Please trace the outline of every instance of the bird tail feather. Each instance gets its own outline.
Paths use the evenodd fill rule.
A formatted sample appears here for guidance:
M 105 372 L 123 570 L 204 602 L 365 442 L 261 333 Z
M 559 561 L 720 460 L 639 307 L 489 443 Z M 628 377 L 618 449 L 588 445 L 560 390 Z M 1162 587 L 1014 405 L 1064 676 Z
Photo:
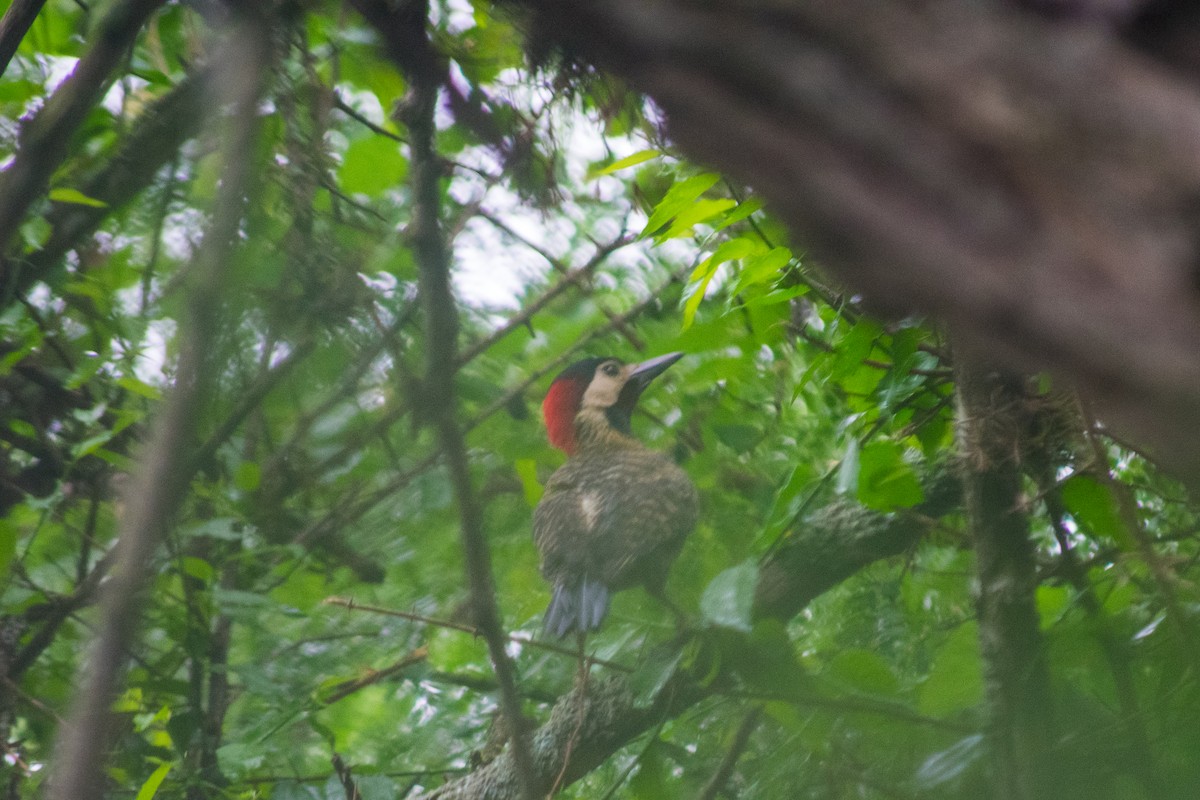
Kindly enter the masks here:
M 583 633 L 598 629 L 608 612 L 610 599 L 608 587 L 601 582 L 585 577 L 575 584 L 558 583 L 554 587 L 551 601 L 544 618 L 544 628 L 547 634 L 561 638 L 574 630 Z

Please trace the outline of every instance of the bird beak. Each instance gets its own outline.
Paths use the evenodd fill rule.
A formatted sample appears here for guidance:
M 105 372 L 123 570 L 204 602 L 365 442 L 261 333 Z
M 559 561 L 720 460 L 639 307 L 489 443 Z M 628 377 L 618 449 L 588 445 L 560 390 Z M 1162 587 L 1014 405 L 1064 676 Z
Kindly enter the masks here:
M 628 375 L 628 381 L 636 386 L 639 394 L 651 381 L 684 356 L 684 352 L 674 352 L 635 364 L 631 365 Z

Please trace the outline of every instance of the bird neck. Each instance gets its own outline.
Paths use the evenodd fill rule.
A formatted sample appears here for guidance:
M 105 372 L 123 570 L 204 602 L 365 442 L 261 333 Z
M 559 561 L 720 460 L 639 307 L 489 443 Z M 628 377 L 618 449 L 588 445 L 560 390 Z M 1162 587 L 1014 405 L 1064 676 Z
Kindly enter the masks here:
M 583 408 L 576 415 L 574 421 L 574 429 L 576 453 L 591 450 L 616 447 L 620 448 L 639 447 L 643 446 L 633 436 L 615 427 L 604 409 L 594 408 Z

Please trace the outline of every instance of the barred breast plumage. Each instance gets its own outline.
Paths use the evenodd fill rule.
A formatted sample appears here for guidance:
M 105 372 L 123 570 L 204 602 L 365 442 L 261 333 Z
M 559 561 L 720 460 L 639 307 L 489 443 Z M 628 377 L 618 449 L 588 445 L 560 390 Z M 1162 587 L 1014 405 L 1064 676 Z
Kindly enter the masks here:
M 553 384 L 544 407 L 552 441 L 570 454 L 569 460 L 550 477 L 534 516 L 533 534 L 541 559 L 541 571 L 555 592 L 546 616 L 546 631 L 559 637 L 574 630 L 585 632 L 599 627 L 607 611 L 611 592 L 639 585 L 660 596 L 671 566 L 697 520 L 697 490 L 682 469 L 664 454 L 646 448 L 629 434 L 629 414 L 646 383 L 679 357 L 674 355 L 641 364 L 623 365 L 614 359 L 590 359 L 567 369 Z M 562 424 L 561 416 L 570 413 L 569 429 Z

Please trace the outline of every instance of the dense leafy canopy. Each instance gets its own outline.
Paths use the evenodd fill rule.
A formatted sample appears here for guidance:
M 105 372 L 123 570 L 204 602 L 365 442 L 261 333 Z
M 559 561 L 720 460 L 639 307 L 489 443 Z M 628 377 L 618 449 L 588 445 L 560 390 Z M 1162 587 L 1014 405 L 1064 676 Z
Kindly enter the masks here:
M 421 204 L 419 70 L 408 64 L 384 2 L 279 4 L 252 22 L 267 46 L 247 114 L 224 72 L 241 21 L 221 3 L 85 5 L 49 0 L 23 38 L 0 83 L 0 137 L 9 187 L 27 163 L 44 161 L 48 182 L 1 232 L 0 381 L 0 716 L 10 797 L 33 797 L 60 768 L 53 751 L 103 618 L 95 603 L 112 581 L 118 535 L 146 502 L 136 475 L 187 351 L 204 332 L 202 389 L 172 457 L 184 480 L 153 550 L 118 688 L 104 769 L 111 797 L 341 798 L 401 797 L 480 769 L 503 745 L 495 679 L 464 571 L 458 500 L 427 394 L 429 373 L 454 374 L 453 417 L 463 435 L 523 711 L 540 724 L 577 679 L 573 649 L 537 646 L 547 597 L 528 530 L 543 481 L 564 457 L 547 444 L 538 408 L 550 376 L 579 356 L 688 353 L 643 397 L 634 432 L 682 463 L 703 496 L 701 522 L 674 568 L 667 593 L 691 615 L 694 629 L 679 635 L 670 612 L 638 590 L 618 594 L 608 625 L 588 642 L 597 690 L 617 675 L 635 708 L 662 711 L 560 787 L 570 797 L 977 797 L 997 781 L 986 738 L 994 728 L 986 613 L 981 620 L 968 511 L 938 486 L 945 464 L 1012 452 L 1021 477 L 1004 515 L 1019 509 L 1034 550 L 1026 575 L 1036 613 L 1034 657 L 1048 669 L 1052 758 L 1074 797 L 1187 797 L 1200 784 L 1196 510 L 1181 488 L 1109 436 L 1084 402 L 1041 379 L 1022 380 L 995 423 L 955 442 L 955 363 L 944 333 L 921 319 L 878 321 L 820 272 L 749 190 L 684 159 L 664 136 L 656 109 L 612 79 L 571 64 L 531 69 L 513 20 L 482 3 L 438 2 L 418 22 L 438 56 L 436 209 Z M 450 251 L 460 334 L 451 364 L 427 334 L 432 309 L 421 292 L 423 215 L 433 212 Z M 140 5 L 147 8 L 75 125 L 40 113 L 83 93 L 67 76 Z M 217 298 L 206 324 L 188 318 L 205 292 Z M 252 148 L 229 147 L 239 125 L 252 132 Z M 62 153 L 37 146 L 58 125 Z M 768 574 L 784 573 L 782 598 L 766 590 Z

